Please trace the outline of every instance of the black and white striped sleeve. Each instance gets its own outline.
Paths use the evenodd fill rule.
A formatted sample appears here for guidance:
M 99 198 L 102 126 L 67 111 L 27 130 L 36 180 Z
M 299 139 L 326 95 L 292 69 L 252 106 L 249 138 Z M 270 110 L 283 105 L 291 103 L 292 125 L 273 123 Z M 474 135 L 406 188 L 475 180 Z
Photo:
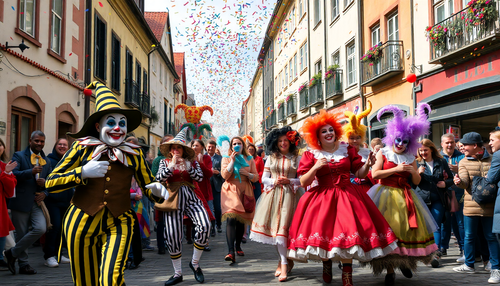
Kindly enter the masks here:
M 203 179 L 203 173 L 201 168 L 198 162 L 194 161 L 191 166 L 191 167 L 188 171 L 192 179 L 198 182 L 201 182 Z
M 167 163 L 166 159 L 164 159 L 160 161 L 159 168 L 156 176 L 156 180 L 158 181 L 162 181 L 167 180 L 171 175 L 172 177 L 172 172 L 168 166 Z

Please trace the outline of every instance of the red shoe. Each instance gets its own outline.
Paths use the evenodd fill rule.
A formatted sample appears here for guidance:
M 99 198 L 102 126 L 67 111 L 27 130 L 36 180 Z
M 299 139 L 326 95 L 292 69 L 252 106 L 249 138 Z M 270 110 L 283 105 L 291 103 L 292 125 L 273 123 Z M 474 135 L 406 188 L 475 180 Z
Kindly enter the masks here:
M 240 251 L 236 251 L 236 254 L 239 256 L 244 256 L 244 252 L 242 250 Z
M 343 286 L 353 286 L 352 277 L 352 266 L 343 266 L 342 274 L 342 278 Z
M 228 254 L 225 256 L 225 261 L 232 261 L 230 262 L 235 263 L 235 259 L 234 254 L 230 254 L 232 253 Z
M 331 283 L 332 279 L 332 261 L 330 260 L 326 261 L 323 261 L 323 279 L 325 283 Z

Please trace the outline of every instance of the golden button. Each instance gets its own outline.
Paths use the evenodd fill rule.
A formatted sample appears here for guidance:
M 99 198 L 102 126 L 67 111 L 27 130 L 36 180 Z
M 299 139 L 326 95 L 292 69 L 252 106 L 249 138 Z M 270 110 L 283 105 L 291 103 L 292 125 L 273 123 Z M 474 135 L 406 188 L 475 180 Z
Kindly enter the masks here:
M 109 190 L 105 190 L 105 194 L 108 194 L 109 192 Z
M 107 181 L 109 182 L 110 181 L 110 177 L 107 177 L 106 180 Z
M 78 178 L 77 177 L 75 181 L 77 184 L 80 183 L 80 179 Z
M 108 170 L 111 170 L 111 166 L 108 166 Z
M 102 203 L 105 205 L 107 205 L 107 202 Z

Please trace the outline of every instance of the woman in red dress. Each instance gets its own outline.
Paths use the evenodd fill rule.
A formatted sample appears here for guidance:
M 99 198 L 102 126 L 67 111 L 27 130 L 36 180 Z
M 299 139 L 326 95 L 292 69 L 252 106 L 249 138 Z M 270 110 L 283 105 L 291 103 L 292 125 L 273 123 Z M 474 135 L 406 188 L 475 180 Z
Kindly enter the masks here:
M 6 201 L 7 198 L 11 198 L 14 194 L 14 190 L 17 183 L 16 178 L 12 172 L 13 169 L 17 166 L 17 162 L 13 162 L 11 161 L 6 164 L 2 161 L 7 161 L 7 157 L 5 153 L 5 146 L 4 142 L 0 138 L 0 268 L 7 269 L 7 264 L 4 262 L 2 254 L 5 246 L 6 238 L 11 230 L 15 230 L 9 216 Z
M 303 136 L 310 148 L 303 155 L 299 165 L 297 174 L 300 178 L 301 185 L 306 188 L 316 179 L 317 185 L 309 189 L 302 197 L 299 202 L 289 232 L 288 258 L 299 260 L 323 260 L 323 278 L 328 284 L 332 280 L 332 260 L 341 261 L 343 265 L 342 278 L 343 285 L 352 285 L 352 260 L 367 261 L 384 256 L 393 251 L 397 246 L 397 238 L 373 202 L 363 190 L 350 182 L 349 174 L 353 173 L 359 178 L 364 178 L 375 161 L 372 153 L 364 164 L 354 148 L 345 143 L 338 140 L 342 135 L 342 129 L 336 114 L 322 110 L 318 115 L 306 119 L 301 130 Z

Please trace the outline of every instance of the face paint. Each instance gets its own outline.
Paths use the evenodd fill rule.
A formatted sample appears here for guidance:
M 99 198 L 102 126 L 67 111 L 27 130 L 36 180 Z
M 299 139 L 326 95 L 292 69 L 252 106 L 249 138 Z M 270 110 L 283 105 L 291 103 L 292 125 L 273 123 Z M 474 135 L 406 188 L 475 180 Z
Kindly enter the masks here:
M 395 145 L 399 147 L 407 147 L 407 146 L 409 142 L 409 140 L 408 139 L 396 138 L 395 141 Z
M 117 146 L 121 144 L 124 140 L 127 133 L 127 121 L 126 117 L 122 114 L 116 113 L 112 113 L 102 117 L 99 123 L 100 129 L 100 140 L 105 143 L 111 146 Z

